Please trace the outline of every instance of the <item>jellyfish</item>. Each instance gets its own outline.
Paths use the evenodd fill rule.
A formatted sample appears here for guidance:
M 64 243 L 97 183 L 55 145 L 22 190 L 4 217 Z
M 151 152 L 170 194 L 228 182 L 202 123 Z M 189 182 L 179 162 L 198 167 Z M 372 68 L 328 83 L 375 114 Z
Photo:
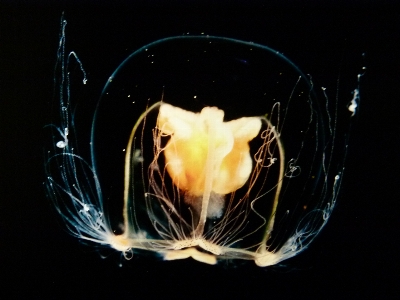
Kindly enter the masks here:
M 45 164 L 47 193 L 60 217 L 70 233 L 84 242 L 111 248 L 123 254 L 127 260 L 143 251 L 153 253 L 166 260 L 191 258 L 210 265 L 225 260 L 251 260 L 260 267 L 275 265 L 304 251 L 321 231 L 332 214 L 341 187 L 349 136 L 338 129 L 338 122 L 346 124 L 356 112 L 360 92 L 356 89 L 349 105 L 342 105 L 336 96 L 332 102 L 325 89 L 316 89 L 312 79 L 281 53 L 260 44 L 229 38 L 204 35 L 184 35 L 161 39 L 140 48 L 127 57 L 108 79 L 95 108 L 89 132 L 90 140 L 79 141 L 80 129 L 74 115 L 73 81 L 85 85 L 88 79 L 82 63 L 75 52 L 66 52 L 66 20 L 62 19 L 56 71 L 57 105 L 58 122 L 50 124 L 51 138 Z

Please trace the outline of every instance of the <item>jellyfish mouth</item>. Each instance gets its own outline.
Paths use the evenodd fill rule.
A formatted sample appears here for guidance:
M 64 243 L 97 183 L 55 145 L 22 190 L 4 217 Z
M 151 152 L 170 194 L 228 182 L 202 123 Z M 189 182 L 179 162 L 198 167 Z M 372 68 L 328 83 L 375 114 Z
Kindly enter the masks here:
M 207 219 L 217 219 L 222 217 L 224 212 L 225 200 L 225 195 L 221 195 L 214 192 L 211 192 L 209 196 L 209 202 L 207 208 Z M 193 212 L 193 220 L 196 225 L 199 221 L 201 213 L 203 204 L 202 200 L 204 198 L 201 196 L 193 196 L 188 193 L 184 193 L 184 199 L 185 203 L 187 203 Z

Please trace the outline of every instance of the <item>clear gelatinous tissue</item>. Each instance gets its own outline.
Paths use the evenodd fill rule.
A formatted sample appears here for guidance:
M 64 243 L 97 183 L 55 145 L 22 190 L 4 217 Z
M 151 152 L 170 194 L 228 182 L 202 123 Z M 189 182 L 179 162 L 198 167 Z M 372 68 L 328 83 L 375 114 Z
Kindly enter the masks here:
M 168 260 L 191 258 L 210 264 L 225 259 L 253 260 L 258 266 L 270 266 L 294 256 L 306 249 L 328 221 L 336 202 L 340 189 L 348 140 L 346 134 L 337 130 L 338 121 L 346 123 L 356 112 L 359 94 L 355 89 L 349 106 L 341 105 L 337 98 L 329 99 L 327 91 L 314 87 L 310 76 L 306 76 L 285 56 L 265 46 L 228 38 L 208 36 L 180 36 L 162 39 L 147 45 L 134 52 L 119 66 L 106 83 L 93 115 L 89 139 L 78 140 L 80 130 L 72 112 L 77 108 L 71 83 L 78 79 L 82 86 L 87 80 L 84 65 L 74 52 L 67 52 L 65 46 L 66 21 L 62 19 L 56 78 L 58 120 L 49 125 L 52 137 L 45 166 L 48 194 L 69 231 L 84 242 L 107 246 L 122 252 L 127 259 L 143 250 L 153 252 Z M 73 63 L 75 72 L 70 72 Z

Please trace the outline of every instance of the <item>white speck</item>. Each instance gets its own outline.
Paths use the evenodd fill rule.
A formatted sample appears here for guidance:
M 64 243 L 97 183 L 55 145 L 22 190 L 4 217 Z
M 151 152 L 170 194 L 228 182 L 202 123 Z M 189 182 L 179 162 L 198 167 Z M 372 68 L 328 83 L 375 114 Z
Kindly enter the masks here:
M 358 89 L 355 89 L 353 95 L 353 97 L 349 105 L 348 106 L 348 110 L 353 113 L 352 114 L 351 116 L 354 116 L 356 112 L 356 110 L 358 106 L 359 97 L 359 93 Z
M 60 141 L 56 143 L 56 146 L 59 148 L 65 148 L 67 144 L 63 141 Z

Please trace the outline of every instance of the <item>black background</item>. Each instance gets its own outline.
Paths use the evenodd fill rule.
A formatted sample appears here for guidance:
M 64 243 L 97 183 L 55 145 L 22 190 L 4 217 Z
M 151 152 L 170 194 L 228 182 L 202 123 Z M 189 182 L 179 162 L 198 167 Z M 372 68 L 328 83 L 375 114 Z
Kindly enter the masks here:
M 398 117 L 399 56 L 400 30 L 400 10 L 395 1 L 89 1 L 3 1 L 0 5 L 0 254 L 0 298 L 59 299 L 100 299 L 187 298 L 280 299 L 284 298 L 375 299 L 397 298 L 399 293 L 399 234 L 398 151 L 400 136 Z M 361 84 L 361 107 L 352 131 L 342 195 L 328 225 L 308 250 L 280 267 L 258 268 L 253 263 L 223 262 L 216 266 L 207 266 L 191 260 L 165 262 L 149 257 L 136 257 L 119 267 L 120 255 L 107 251 L 103 260 L 96 249 L 82 245 L 64 231 L 44 191 L 43 126 L 50 120 L 48 116 L 53 98 L 53 74 L 58 44 L 60 18 L 63 10 L 67 21 L 67 48 L 77 52 L 88 73 L 88 99 L 97 100 L 108 77 L 129 54 L 143 45 L 161 38 L 189 33 L 222 36 L 257 42 L 282 52 L 319 83 L 335 91 L 338 77 L 342 88 L 351 91 L 362 66 L 368 67 Z

